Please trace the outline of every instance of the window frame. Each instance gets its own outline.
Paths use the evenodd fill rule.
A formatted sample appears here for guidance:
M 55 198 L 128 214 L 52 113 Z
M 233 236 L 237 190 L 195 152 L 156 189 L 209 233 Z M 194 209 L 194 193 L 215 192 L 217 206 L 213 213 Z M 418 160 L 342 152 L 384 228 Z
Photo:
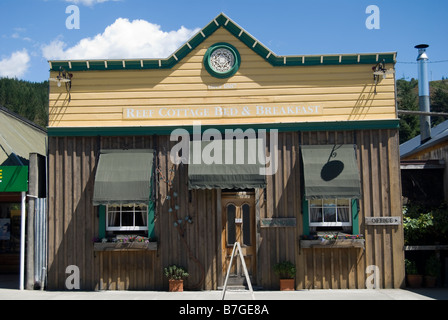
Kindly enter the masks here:
M 324 205 L 324 201 L 328 201 L 330 199 L 323 199 L 309 200 L 308 205 L 308 223 L 309 227 L 353 227 L 352 210 L 352 203 L 353 199 L 345 198 L 335 199 L 336 209 L 336 222 L 325 222 Z M 312 215 L 311 214 L 312 206 L 311 202 L 317 200 L 321 201 L 322 205 L 321 204 L 322 212 L 322 222 L 312 222 L 311 219 Z M 348 208 L 349 212 L 348 216 L 350 221 L 346 222 L 338 222 L 337 217 L 338 219 L 338 200 L 342 201 L 348 201 L 348 205 L 343 208 Z
M 132 215 L 133 213 L 133 226 L 122 226 L 122 222 L 123 204 L 118 205 L 114 205 L 114 207 L 118 207 L 120 208 L 119 212 L 120 216 L 120 226 L 109 226 L 109 209 L 112 205 L 106 205 L 106 213 L 105 211 L 106 217 L 106 232 L 120 232 L 124 231 L 126 232 L 130 231 L 137 232 L 149 232 L 149 223 L 148 218 L 149 206 L 146 204 L 136 204 L 132 204 L 133 208 Z M 135 226 L 136 220 L 136 213 L 141 213 L 146 214 L 146 226 Z M 147 209 L 144 211 L 136 211 L 136 206 L 143 206 Z M 113 210 L 116 211 L 118 210 Z

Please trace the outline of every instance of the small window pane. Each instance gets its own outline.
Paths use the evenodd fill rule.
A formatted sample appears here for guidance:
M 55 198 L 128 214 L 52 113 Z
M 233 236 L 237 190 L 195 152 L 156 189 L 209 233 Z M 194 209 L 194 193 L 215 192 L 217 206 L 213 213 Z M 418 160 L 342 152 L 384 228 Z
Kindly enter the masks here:
M 134 216 L 133 212 L 125 212 L 125 210 L 122 214 L 122 226 L 125 227 L 130 227 L 134 226 Z
M 243 244 L 249 246 L 251 245 L 251 229 L 250 220 L 251 222 L 250 215 L 250 207 L 248 204 L 244 204 L 242 208 L 243 212 Z
M 120 213 L 118 212 L 109 212 L 108 215 L 108 226 L 111 227 L 119 227 L 120 225 Z
M 338 206 L 338 222 L 350 222 L 350 209 L 347 207 L 343 207 L 339 208 Z
M 227 207 L 227 245 L 232 246 L 236 241 L 236 227 L 235 223 L 236 213 L 236 207 L 232 204 Z
M 135 226 L 145 226 L 147 225 L 145 220 L 147 220 L 148 219 L 144 219 L 143 213 L 136 213 L 135 216 Z
M 322 209 L 321 207 L 317 207 L 315 208 L 311 208 L 310 211 L 310 222 L 319 223 L 319 222 L 323 222 L 322 217 Z

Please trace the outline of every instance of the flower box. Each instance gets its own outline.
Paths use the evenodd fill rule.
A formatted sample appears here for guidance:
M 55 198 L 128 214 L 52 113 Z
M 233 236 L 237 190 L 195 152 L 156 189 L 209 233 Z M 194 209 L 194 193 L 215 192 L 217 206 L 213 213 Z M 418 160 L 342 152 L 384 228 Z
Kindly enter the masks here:
M 94 243 L 94 251 L 100 252 L 103 251 L 157 251 L 157 242 L 127 242 L 129 243 L 121 242 L 111 242 L 101 243 L 97 242 L 99 243 Z
M 329 249 L 334 248 L 365 248 L 365 239 L 336 239 L 328 240 L 321 238 L 323 239 L 311 240 L 300 240 L 300 246 L 302 249 L 309 248 L 325 248 Z

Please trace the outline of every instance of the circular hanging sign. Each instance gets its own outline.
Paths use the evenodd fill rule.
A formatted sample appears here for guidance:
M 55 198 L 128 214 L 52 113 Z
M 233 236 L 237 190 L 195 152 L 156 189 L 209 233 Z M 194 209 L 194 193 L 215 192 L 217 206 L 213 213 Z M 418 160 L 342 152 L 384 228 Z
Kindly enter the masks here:
M 219 78 L 227 78 L 233 76 L 237 72 L 239 68 L 241 63 L 241 59 L 239 53 L 236 48 L 231 45 L 227 43 L 217 43 L 210 47 L 207 51 L 204 57 L 204 64 L 208 72 L 213 76 Z

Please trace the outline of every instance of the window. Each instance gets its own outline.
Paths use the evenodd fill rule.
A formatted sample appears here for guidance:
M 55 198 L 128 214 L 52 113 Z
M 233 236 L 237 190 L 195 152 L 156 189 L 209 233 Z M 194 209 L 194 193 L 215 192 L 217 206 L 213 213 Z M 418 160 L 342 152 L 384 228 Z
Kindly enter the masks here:
M 316 200 L 309 200 L 309 227 L 351 227 L 352 224 L 351 219 L 351 199 L 320 199 Z
M 131 205 L 108 205 L 106 215 L 106 231 L 148 231 L 148 205 L 141 205 L 133 204 Z

